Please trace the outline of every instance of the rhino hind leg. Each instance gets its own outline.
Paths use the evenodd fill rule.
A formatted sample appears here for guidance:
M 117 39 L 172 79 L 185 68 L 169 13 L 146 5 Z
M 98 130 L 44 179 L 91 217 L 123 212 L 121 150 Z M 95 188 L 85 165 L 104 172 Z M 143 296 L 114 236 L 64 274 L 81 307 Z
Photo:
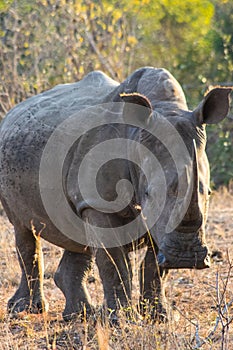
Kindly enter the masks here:
M 117 317 L 116 313 L 117 309 L 127 307 L 131 304 L 132 275 L 131 265 L 128 256 L 128 252 L 123 249 L 119 247 L 108 249 L 98 249 L 96 253 L 96 262 L 103 285 L 104 293 L 104 299 L 108 314 L 109 312 L 110 322 L 117 323 Z
M 32 313 L 39 313 L 47 309 L 47 304 L 44 297 L 43 292 L 40 287 L 38 263 L 37 259 L 35 258 L 36 248 L 36 242 L 35 238 L 30 230 L 24 227 L 16 226 L 15 227 L 16 248 L 17 248 L 18 259 L 21 269 L 22 274 L 20 284 L 16 292 L 12 298 L 8 302 L 8 312 L 12 314 L 16 314 L 20 312 L 26 311 Z M 43 276 L 40 277 L 42 280 Z
M 143 315 L 148 317 L 149 316 L 153 319 L 157 319 L 161 321 L 165 321 L 167 316 L 167 303 L 165 293 L 165 281 L 168 274 L 168 270 L 158 267 L 156 256 L 157 250 L 156 248 L 148 247 L 145 257 L 141 265 L 140 270 L 140 310 Z
M 93 256 L 81 253 L 76 253 L 65 250 L 64 253 L 54 277 L 55 282 L 58 288 L 62 291 L 64 295 L 66 300 L 66 304 L 63 313 L 63 317 L 65 321 L 69 321 L 76 318 L 80 315 L 82 316 L 84 313 L 88 316 L 91 312 L 91 304 L 90 306 L 87 290 L 83 284 L 84 278 L 88 270 L 90 269 L 92 261 L 92 257 Z

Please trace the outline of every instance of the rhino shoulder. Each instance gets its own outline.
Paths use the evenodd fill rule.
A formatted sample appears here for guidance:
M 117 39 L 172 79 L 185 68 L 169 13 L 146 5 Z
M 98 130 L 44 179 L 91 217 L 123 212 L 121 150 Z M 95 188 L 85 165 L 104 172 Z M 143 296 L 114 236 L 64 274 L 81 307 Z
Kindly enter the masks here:
M 93 71 L 86 75 L 80 82 L 83 85 L 89 85 L 97 87 L 106 86 L 106 85 L 115 87 L 119 85 L 119 83 L 111 78 L 101 71 L 97 70 L 95 71 Z

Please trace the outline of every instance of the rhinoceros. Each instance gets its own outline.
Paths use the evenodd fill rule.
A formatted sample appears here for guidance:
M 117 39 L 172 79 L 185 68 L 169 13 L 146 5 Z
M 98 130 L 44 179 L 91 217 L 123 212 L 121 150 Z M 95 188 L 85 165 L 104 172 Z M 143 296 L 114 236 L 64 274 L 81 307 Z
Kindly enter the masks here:
M 38 263 L 35 258 L 36 238 L 31 227 L 44 239 L 65 249 L 54 278 L 56 284 L 67 298 L 63 317 L 67 320 L 82 312 L 84 307 L 87 313 L 93 311 L 83 282 L 94 256 L 103 285 L 105 306 L 112 312 L 131 303 L 132 275 L 129 254 L 132 250 L 143 247 L 147 249 L 140 268 L 140 304 L 148 303 L 156 316 L 166 312 L 164 281 L 170 268 L 190 268 L 203 269 L 210 266 L 209 253 L 205 239 L 205 229 L 208 209 L 209 187 L 209 166 L 205 151 L 206 141 L 205 125 L 221 122 L 228 114 L 231 88 L 215 87 L 206 94 L 196 109 L 189 111 L 181 86 L 167 70 L 162 68 L 145 67 L 134 71 L 123 83 L 118 83 L 99 71 L 92 72 L 76 83 L 59 85 L 19 104 L 6 115 L 0 126 L 0 199 L 10 221 L 14 227 L 18 258 L 22 273 L 20 285 L 13 297 L 8 301 L 8 310 L 14 314 L 22 311 L 39 312 L 43 309 L 44 297 L 38 281 Z M 91 192 L 94 169 L 99 160 L 100 165 L 96 173 L 96 191 Z M 86 157 L 93 149 L 98 149 L 93 156 Z M 96 148 L 106 141 L 103 149 Z M 117 198 L 121 198 L 123 204 L 116 202 Z M 94 123 L 86 129 L 86 123 Z M 141 221 L 133 224 L 139 217 Z

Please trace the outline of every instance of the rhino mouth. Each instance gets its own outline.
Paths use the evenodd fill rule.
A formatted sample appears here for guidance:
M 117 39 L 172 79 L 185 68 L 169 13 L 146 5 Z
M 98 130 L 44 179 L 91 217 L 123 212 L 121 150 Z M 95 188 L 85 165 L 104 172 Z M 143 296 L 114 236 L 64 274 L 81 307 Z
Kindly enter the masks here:
M 210 255 L 206 246 L 201 251 L 183 252 L 178 251 L 171 254 L 166 253 L 161 250 L 158 253 L 157 257 L 158 265 L 163 268 L 170 269 L 188 268 L 191 269 L 202 269 L 209 268 L 210 266 Z

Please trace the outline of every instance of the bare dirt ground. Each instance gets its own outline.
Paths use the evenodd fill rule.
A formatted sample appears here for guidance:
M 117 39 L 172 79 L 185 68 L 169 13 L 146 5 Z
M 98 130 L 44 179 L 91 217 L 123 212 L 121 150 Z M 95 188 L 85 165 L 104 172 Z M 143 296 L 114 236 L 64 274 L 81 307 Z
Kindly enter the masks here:
M 181 350 L 194 349 L 233 350 L 233 276 L 233 193 L 223 189 L 214 194 L 212 198 L 209 215 L 207 240 L 212 251 L 218 251 L 213 254 L 212 265 L 210 269 L 201 271 L 191 270 L 171 270 L 167 285 L 167 295 L 170 309 L 168 322 L 164 324 L 144 319 L 128 322 L 124 314 L 120 318 L 120 326 L 112 328 L 99 322 L 95 324 L 92 320 L 84 322 L 77 321 L 69 323 L 64 322 L 61 315 L 64 305 L 64 298 L 53 282 L 53 276 L 63 251 L 43 241 L 43 248 L 45 260 L 45 272 L 44 291 L 50 307 L 48 313 L 41 315 L 19 315 L 17 319 L 10 318 L 6 311 L 7 300 L 12 296 L 19 282 L 20 274 L 14 243 L 13 230 L 4 213 L 0 217 L 0 350 L 31 349 L 80 349 L 87 350 L 98 349 L 102 350 L 113 349 L 131 349 L 150 350 L 154 349 Z M 102 300 L 102 289 L 96 269 L 94 267 L 91 276 L 96 278 L 89 278 L 88 287 L 94 303 L 100 304 Z M 132 258 L 134 262 L 138 259 L 134 254 Z M 136 273 L 138 264 L 134 264 Z M 136 283 L 135 281 L 135 297 L 136 295 Z

